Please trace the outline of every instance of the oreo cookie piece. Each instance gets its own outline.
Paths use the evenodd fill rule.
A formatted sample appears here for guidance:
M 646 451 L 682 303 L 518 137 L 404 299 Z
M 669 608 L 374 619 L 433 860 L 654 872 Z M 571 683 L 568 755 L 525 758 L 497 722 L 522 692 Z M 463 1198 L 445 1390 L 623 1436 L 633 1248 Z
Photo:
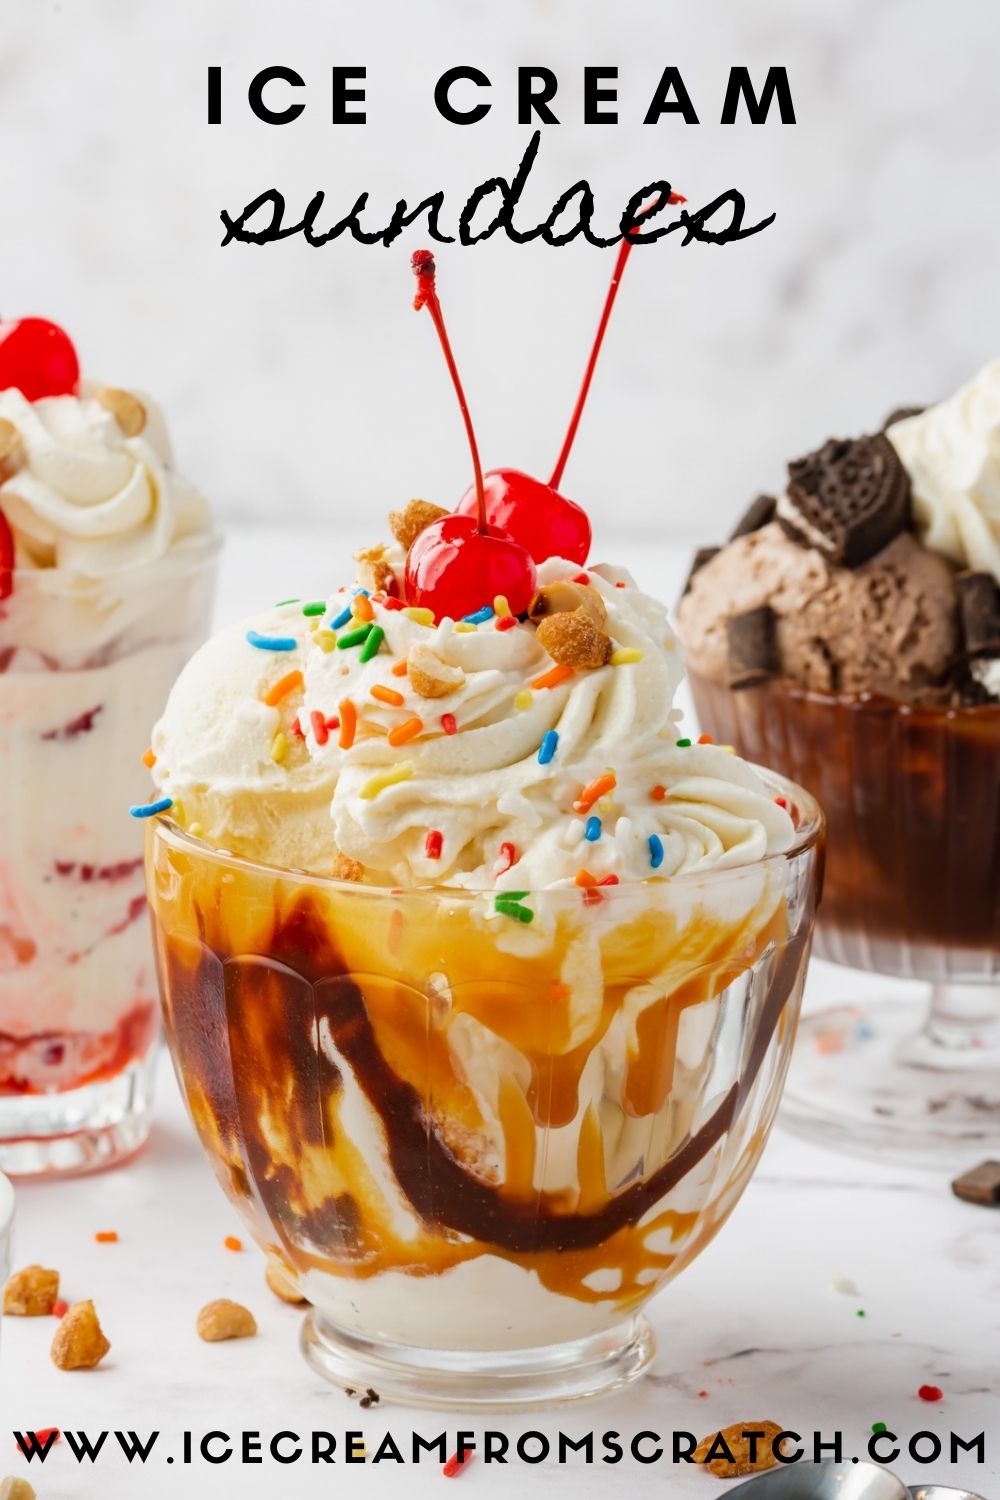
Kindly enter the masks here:
M 775 518 L 777 503 L 775 496 L 760 494 L 753 500 L 731 533 L 730 540 L 751 534 L 761 529 Z
M 800 545 L 817 547 L 835 564 L 854 569 L 878 553 L 908 526 L 910 507 L 910 480 L 893 446 L 882 433 L 853 439 L 829 439 L 820 449 L 788 464 L 789 487 L 777 508 L 777 519 L 790 537 Z
M 957 575 L 956 582 L 959 605 L 959 615 L 965 652 L 971 658 L 1000 656 L 1000 588 L 990 573 L 967 571 Z
M 722 548 L 717 547 L 703 547 L 696 550 L 681 596 L 683 598 L 689 590 L 693 579 L 697 572 L 715 557 Z
M 736 690 L 759 685 L 778 673 L 780 665 L 776 631 L 777 618 L 771 607 L 767 604 L 727 619 L 727 674 L 729 688 Z
M 899 407 L 890 412 L 884 421 L 881 429 L 884 433 L 890 427 L 898 422 L 905 420 L 911 417 L 921 415 L 927 408 L 923 406 Z

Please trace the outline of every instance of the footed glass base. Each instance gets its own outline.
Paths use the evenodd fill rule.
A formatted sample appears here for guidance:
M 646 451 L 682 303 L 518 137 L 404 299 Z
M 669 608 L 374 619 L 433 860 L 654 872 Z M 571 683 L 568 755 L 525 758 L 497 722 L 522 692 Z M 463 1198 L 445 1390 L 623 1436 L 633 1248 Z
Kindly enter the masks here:
M 72 1176 L 111 1167 L 134 1155 L 147 1141 L 151 1123 L 153 1059 L 133 1063 L 114 1078 L 60 1093 L 0 1095 L 0 1171 L 17 1178 Z
M 930 1018 L 922 1031 L 916 1030 L 914 1006 L 896 1001 L 876 1001 L 840 1007 L 801 1018 L 778 1123 L 827 1146 L 919 1165 L 971 1165 L 978 1156 L 1000 1155 L 1000 1051 L 995 1025 L 957 1018 L 954 1005 L 945 1013 L 936 995 Z M 974 987 L 965 987 L 965 994 L 977 994 Z
M 604 1395 L 636 1379 L 648 1365 L 655 1349 L 652 1334 L 644 1318 L 635 1318 L 607 1332 L 576 1341 L 543 1347 L 497 1351 L 459 1351 L 415 1348 L 362 1336 L 335 1325 L 314 1308 L 305 1319 L 300 1342 L 307 1361 L 320 1374 L 344 1388 L 363 1393 L 370 1387 L 383 1399 L 424 1407 L 495 1408 L 547 1404 Z

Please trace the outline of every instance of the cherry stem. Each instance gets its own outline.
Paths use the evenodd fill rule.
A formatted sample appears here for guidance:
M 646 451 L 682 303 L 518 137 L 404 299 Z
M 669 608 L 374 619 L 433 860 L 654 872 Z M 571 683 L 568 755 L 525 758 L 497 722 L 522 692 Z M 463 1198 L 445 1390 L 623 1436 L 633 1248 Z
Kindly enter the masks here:
M 641 222 L 662 206 L 662 199 L 658 197 L 640 211 L 639 219 L 621 243 L 595 338 L 562 448 L 549 482 L 550 488 L 557 489 L 561 481 L 577 432 L 622 276 L 633 246 L 631 237 L 637 233 Z M 670 203 L 685 202 L 684 196 L 671 192 L 666 200 Z
M 417 280 L 417 292 L 412 306 L 418 311 L 426 306 L 434 323 L 459 404 L 465 426 L 473 464 L 477 502 L 477 530 L 484 535 L 487 531 L 487 522 L 484 487 L 479 451 L 470 413 L 446 328 L 435 282 L 436 267 L 432 253 L 426 249 L 412 253 L 411 266 Z

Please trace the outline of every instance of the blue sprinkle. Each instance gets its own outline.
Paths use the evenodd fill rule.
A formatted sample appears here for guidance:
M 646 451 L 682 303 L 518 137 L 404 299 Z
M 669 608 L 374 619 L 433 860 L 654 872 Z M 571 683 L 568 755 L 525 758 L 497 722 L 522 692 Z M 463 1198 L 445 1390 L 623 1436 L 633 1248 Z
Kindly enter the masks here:
M 371 597 L 368 589 L 361 587 L 352 589 L 352 596 L 355 597 L 362 595 L 367 598 Z
M 328 629 L 335 631 L 341 629 L 352 617 L 352 611 L 351 606 L 346 606 L 336 617 L 329 622 Z
M 173 799 L 167 796 L 149 804 L 132 806 L 128 811 L 133 818 L 142 819 L 154 816 L 171 808 L 173 804 Z
M 593 816 L 588 819 L 585 827 L 584 836 L 587 841 L 595 842 L 601 837 L 602 827 L 602 823 L 600 817 Z
M 559 737 L 557 732 L 553 730 L 548 730 L 543 735 L 538 753 L 538 763 L 542 765 L 548 764 L 554 759 Z
M 653 869 L 659 868 L 663 861 L 664 857 L 664 851 L 662 841 L 658 834 L 655 833 L 648 836 L 648 843 L 650 855 L 650 864 Z
M 298 644 L 294 637 L 273 636 L 264 636 L 251 629 L 246 632 L 246 640 L 252 646 L 262 650 L 276 651 L 280 652 L 294 650 Z
M 468 623 L 477 624 L 484 623 L 494 617 L 494 611 L 491 606 L 485 605 L 475 612 L 463 617 L 463 623 Z

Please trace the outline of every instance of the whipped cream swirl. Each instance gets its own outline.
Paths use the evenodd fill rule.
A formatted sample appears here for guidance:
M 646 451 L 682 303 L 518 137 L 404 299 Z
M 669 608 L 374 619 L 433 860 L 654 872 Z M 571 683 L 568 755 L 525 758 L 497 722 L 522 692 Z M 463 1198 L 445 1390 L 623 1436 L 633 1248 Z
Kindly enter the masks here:
M 910 476 L 914 519 L 923 543 L 963 567 L 991 574 L 1000 584 L 1000 360 L 994 360 L 950 398 L 890 427 L 887 434 Z

